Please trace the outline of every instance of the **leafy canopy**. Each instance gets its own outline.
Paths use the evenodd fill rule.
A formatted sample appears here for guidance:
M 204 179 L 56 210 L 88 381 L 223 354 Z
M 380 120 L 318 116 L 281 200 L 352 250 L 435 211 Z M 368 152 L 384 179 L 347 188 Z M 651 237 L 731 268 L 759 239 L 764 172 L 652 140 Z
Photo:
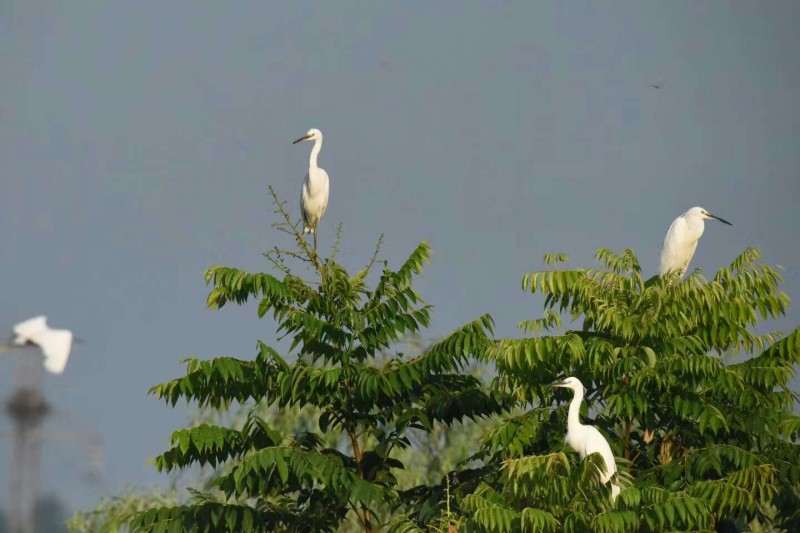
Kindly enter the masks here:
M 170 448 L 155 459 L 158 470 L 169 472 L 199 465 L 217 468 L 208 492 L 200 492 L 186 505 L 166 505 L 138 513 L 129 524 L 137 531 L 332 531 L 355 524 L 364 531 L 534 531 L 603 532 L 712 531 L 724 522 L 755 531 L 800 531 L 800 418 L 795 413 L 799 397 L 788 388 L 800 361 L 800 331 L 764 333 L 764 322 L 786 315 L 789 304 L 777 269 L 763 262 L 757 249 L 748 249 L 709 281 L 696 271 L 682 281 L 676 276 L 644 280 L 635 253 L 598 250 L 596 269 L 564 269 L 564 255 L 547 254 L 549 269 L 524 276 L 523 290 L 544 295 L 544 315 L 519 324 L 526 337 L 493 340 L 491 318 L 485 314 L 410 357 L 396 352 L 404 337 L 429 327 L 432 310 L 411 286 L 431 254 L 427 243 L 420 244 L 396 271 L 377 261 L 381 241 L 366 267 L 352 275 L 335 261 L 338 240 L 329 259 L 310 249 L 276 198 L 283 221 L 277 228 L 295 238 L 297 249 L 269 251 L 273 273 L 253 273 L 218 265 L 206 270 L 209 308 L 256 301 L 258 315 L 274 321 L 277 340 L 286 339 L 286 353 L 259 340 L 254 360 L 220 357 L 209 360 L 187 359 L 187 373 L 150 391 L 173 406 L 180 399 L 222 410 L 236 402 L 247 410 L 244 422 L 235 426 L 209 423 L 173 432 Z M 483 436 L 479 452 L 442 477 L 413 487 L 401 486 L 398 474 L 416 435 L 435 435 L 452 423 L 479 418 L 495 420 Z M 601 484 L 602 459 L 595 454 L 582 461 L 563 442 L 569 393 L 547 385 L 570 374 L 578 377 L 588 388 L 581 420 L 599 428 L 609 441 L 620 465 L 614 482 L 623 488 L 616 502 L 610 500 L 610 486 Z M 264 407 L 274 411 L 305 409 L 314 422 L 297 432 L 271 424 L 259 414 Z M 464 369 L 474 360 L 490 361 L 497 373 L 490 389 Z M 306 280 L 287 264 L 296 260 L 310 267 L 314 279 Z M 563 330 L 565 318 L 578 327 Z
M 778 289 L 781 279 L 776 269 L 762 262 L 758 250 L 749 249 L 708 281 L 697 271 L 681 282 L 677 277 L 643 279 L 638 261 L 631 249 L 619 255 L 601 248 L 596 255 L 600 269 L 560 269 L 564 255 L 550 254 L 544 259 L 555 268 L 525 275 L 522 289 L 545 296 L 543 317 L 522 322 L 519 328 L 535 336 L 502 340 L 487 353 L 499 372 L 495 385 L 512 391 L 524 411 L 507 417 L 485 437 L 482 455 L 486 463 L 497 465 L 496 473 L 483 479 L 478 491 L 461 496 L 467 527 L 489 531 L 574 531 L 617 532 L 687 530 L 711 530 L 724 519 L 739 524 L 776 524 L 790 531 L 800 530 L 799 417 L 792 413 L 799 399 L 788 387 L 800 360 L 800 332 L 754 334 L 759 322 L 785 315 L 790 299 Z M 588 390 L 582 421 L 596 426 L 605 434 L 621 464 L 616 482 L 624 488 L 615 506 L 609 499 L 610 487 L 599 485 L 599 456 L 591 456 L 582 463 L 563 445 L 568 395 L 546 385 L 569 374 L 579 377 Z M 581 327 L 560 333 L 564 316 Z
M 279 274 L 246 272 L 236 268 L 213 265 L 204 275 L 210 287 L 208 306 L 216 310 L 230 303 L 258 302 L 258 317 L 270 316 L 276 325 L 276 337 L 290 341 L 286 354 L 259 340 L 254 360 L 220 357 L 209 360 L 187 359 L 187 374 L 152 388 L 151 393 L 173 405 L 182 398 L 203 407 L 226 408 L 234 402 L 267 405 L 282 409 L 311 406 L 319 413 L 315 429 L 295 434 L 281 433 L 253 410 L 240 428 L 204 424 L 172 433 L 170 449 L 154 459 L 158 470 L 168 472 L 198 464 L 221 468 L 210 493 L 200 494 L 188 505 L 159 507 L 137 515 L 130 524 L 136 531 L 335 531 L 343 522 L 355 519 L 364 531 L 374 531 L 411 498 L 398 487 L 396 472 L 403 467 L 395 453 L 409 446 L 410 430 L 432 431 L 435 426 L 492 414 L 502 409 L 502 397 L 487 390 L 477 378 L 459 372 L 473 358 L 484 354 L 491 344 L 492 319 L 486 315 L 462 326 L 411 359 L 399 354 L 380 358 L 408 334 L 421 331 L 430 325 L 431 309 L 411 285 L 431 255 L 429 246 L 422 242 L 395 271 L 385 261 L 373 287 L 367 281 L 376 262 L 380 242 L 369 265 L 352 276 L 333 258 L 322 258 L 309 248 L 277 199 L 278 210 L 285 218 L 278 228 L 292 235 L 298 246 L 293 250 L 274 250 L 266 254 Z M 287 263 L 294 258 L 310 266 L 316 278 L 311 282 L 295 274 Z M 326 446 L 326 436 L 345 436 L 342 446 Z

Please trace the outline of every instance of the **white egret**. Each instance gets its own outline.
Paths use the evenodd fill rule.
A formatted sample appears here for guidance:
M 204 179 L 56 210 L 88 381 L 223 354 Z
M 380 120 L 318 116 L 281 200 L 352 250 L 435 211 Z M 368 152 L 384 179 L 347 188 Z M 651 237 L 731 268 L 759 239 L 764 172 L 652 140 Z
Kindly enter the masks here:
M 579 419 L 580 407 L 584 397 L 585 389 L 580 380 L 575 377 L 569 377 L 560 382 L 553 383 L 552 387 L 570 388 L 574 394 L 568 410 L 567 431 L 565 438 L 566 443 L 580 454 L 581 459 L 594 453 L 599 453 L 605 462 L 605 471 L 600 478 L 603 484 L 607 483 L 616 472 L 616 465 L 613 453 L 607 441 L 597 428 L 593 426 L 581 424 Z M 615 500 L 620 491 L 620 487 L 612 483 L 612 501 Z
M 39 316 L 27 320 L 15 325 L 13 329 L 15 335 L 14 344 L 21 346 L 30 343 L 40 347 L 44 355 L 44 368 L 53 374 L 61 374 L 64 370 L 72 347 L 73 335 L 71 331 L 51 329 L 47 325 L 45 316 Z
M 301 208 L 304 225 L 304 233 L 312 233 L 314 240 L 314 251 L 317 251 L 317 231 L 318 225 L 324 214 L 327 207 L 329 196 L 329 177 L 325 170 L 319 167 L 317 161 L 323 142 L 323 133 L 318 129 L 312 128 L 302 137 L 294 141 L 293 144 L 303 141 L 314 140 L 314 145 L 311 151 L 309 162 L 309 169 L 303 184 L 301 198 Z
M 702 207 L 693 207 L 674 220 L 668 231 L 663 244 L 660 261 L 660 276 L 664 276 L 671 271 L 681 277 L 686 273 L 689 264 L 696 250 L 698 242 L 704 231 L 704 219 L 713 219 L 728 225 L 733 225 L 729 222 L 711 214 Z

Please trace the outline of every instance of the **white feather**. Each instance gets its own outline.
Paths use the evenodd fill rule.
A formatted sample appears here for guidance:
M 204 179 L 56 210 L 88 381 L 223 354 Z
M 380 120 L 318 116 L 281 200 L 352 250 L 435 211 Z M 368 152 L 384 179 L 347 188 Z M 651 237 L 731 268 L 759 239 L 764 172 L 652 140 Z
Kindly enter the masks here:
M 730 223 L 711 214 L 701 207 L 693 207 L 673 221 L 664 240 L 660 260 L 660 277 L 672 272 L 681 277 L 685 274 L 696 250 L 699 241 L 704 232 L 704 219 L 714 219 L 729 225 Z
M 34 344 L 39 346 L 44 356 L 43 366 L 48 371 L 55 374 L 63 373 L 72 347 L 73 335 L 71 331 L 62 329 L 58 330 L 47 327 L 46 316 L 38 316 L 19 323 L 13 327 L 15 336 L 14 343 L 18 345 Z
M 321 150 L 323 142 L 323 133 L 318 129 L 312 127 L 304 137 L 297 139 L 295 143 L 308 140 L 314 141 L 309 160 L 309 169 L 305 177 L 301 192 L 300 203 L 304 226 L 304 233 L 310 233 L 316 235 L 316 231 L 321 220 L 325 213 L 329 198 L 329 178 L 327 172 L 318 166 L 318 156 Z
M 579 418 L 580 406 L 584 396 L 584 386 L 576 377 L 569 377 L 553 386 L 567 388 L 573 390 L 573 398 L 569 407 L 567 425 L 567 431 L 564 442 L 577 451 L 582 459 L 594 453 L 600 454 L 605 464 L 605 470 L 602 474 L 601 479 L 602 483 L 607 483 L 616 472 L 616 462 L 610 446 L 605 438 L 595 426 L 581 424 Z M 615 500 L 620 491 L 620 487 L 612 483 L 612 501 Z

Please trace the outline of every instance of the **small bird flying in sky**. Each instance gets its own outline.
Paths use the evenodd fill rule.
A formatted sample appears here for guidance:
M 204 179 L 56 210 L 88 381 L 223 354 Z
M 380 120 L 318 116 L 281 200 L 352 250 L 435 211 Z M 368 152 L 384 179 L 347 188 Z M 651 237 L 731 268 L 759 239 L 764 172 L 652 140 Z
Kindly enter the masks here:
M 73 335 L 71 331 L 63 329 L 51 329 L 47 325 L 45 316 L 38 316 L 14 325 L 14 344 L 21 346 L 28 344 L 39 345 L 44 355 L 44 366 L 47 371 L 56 374 L 63 373 L 70 353 L 73 341 Z

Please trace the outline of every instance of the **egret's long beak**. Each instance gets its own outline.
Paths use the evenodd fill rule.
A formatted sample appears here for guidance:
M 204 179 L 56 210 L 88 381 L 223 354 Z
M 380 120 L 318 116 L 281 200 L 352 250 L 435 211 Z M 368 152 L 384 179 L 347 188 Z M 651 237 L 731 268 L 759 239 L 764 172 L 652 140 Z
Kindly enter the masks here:
M 563 381 L 557 381 L 550 384 L 550 387 L 565 387 L 565 385 Z
M 732 226 L 733 225 L 729 222 L 715 215 L 708 213 L 708 217 L 716 220 L 725 224 L 730 225 Z
M 296 144 L 299 142 L 306 140 L 307 140 L 312 136 L 309 134 L 306 135 L 292 142 L 294 143 L 291 144 Z

